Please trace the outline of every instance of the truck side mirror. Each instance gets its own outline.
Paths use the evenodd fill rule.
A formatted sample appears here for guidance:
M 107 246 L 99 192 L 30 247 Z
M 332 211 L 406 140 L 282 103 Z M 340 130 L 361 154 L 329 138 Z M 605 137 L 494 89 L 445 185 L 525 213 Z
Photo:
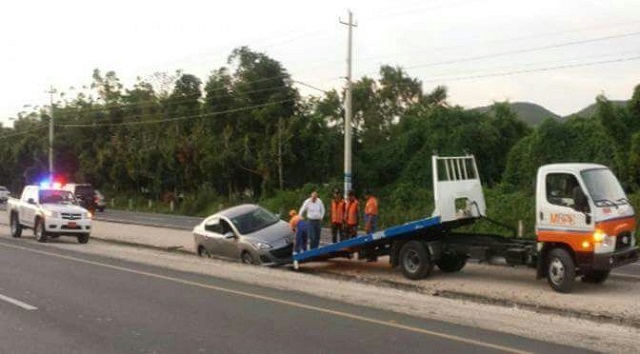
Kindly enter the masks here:
M 28 204 L 36 204 L 34 199 L 33 198 L 29 198 L 27 201 Z

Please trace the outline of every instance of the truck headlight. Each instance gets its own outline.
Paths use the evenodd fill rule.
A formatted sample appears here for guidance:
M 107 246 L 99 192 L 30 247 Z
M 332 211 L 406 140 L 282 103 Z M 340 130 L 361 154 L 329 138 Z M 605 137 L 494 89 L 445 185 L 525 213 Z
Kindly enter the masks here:
M 598 229 L 596 229 L 593 234 L 593 239 L 595 243 L 601 243 L 607 238 L 607 234 L 602 230 Z
M 91 212 L 87 212 L 84 214 L 84 218 L 87 219 L 92 219 L 93 215 Z
M 59 213 L 54 211 L 48 210 L 43 210 L 43 214 L 47 217 L 54 218 L 58 218 L 60 217 Z

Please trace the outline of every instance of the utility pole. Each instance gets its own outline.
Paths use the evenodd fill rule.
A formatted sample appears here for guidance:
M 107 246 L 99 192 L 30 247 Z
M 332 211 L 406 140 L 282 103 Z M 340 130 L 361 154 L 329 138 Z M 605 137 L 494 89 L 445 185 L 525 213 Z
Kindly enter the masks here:
M 352 33 L 353 28 L 358 26 L 353 21 L 353 14 L 349 9 L 348 14 L 348 22 L 344 22 L 340 20 L 340 23 L 346 25 L 348 29 L 347 68 L 346 85 L 345 110 L 345 120 L 344 165 L 344 193 L 345 199 L 352 185 L 352 128 L 351 124 L 353 111 L 352 113 Z
M 53 100 L 53 96 L 56 92 L 52 85 L 48 92 L 50 95 L 50 109 L 49 132 L 49 151 L 48 149 L 49 155 L 49 179 L 50 183 L 53 183 L 54 175 L 54 161 L 53 152 L 54 130 L 54 113 Z

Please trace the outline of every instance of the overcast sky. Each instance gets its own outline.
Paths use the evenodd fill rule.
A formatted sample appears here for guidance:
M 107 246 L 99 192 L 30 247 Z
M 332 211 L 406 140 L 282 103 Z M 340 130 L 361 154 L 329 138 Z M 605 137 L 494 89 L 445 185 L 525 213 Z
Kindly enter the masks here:
M 440 84 L 449 87 L 450 103 L 471 107 L 504 100 L 536 102 L 561 115 L 572 113 L 592 103 L 596 95 L 603 93 L 611 99 L 628 99 L 640 76 L 640 0 L 536 0 L 428 0 L 360 1 L 356 0 L 292 1 L 120 1 L 22 1 L 3 2 L 0 21 L 0 122 L 5 123 L 27 104 L 38 105 L 48 103 L 47 88 L 51 85 L 62 91 L 90 84 L 93 69 L 114 70 L 126 86 L 130 86 L 137 76 L 145 77 L 157 71 L 171 72 L 180 69 L 206 80 L 212 70 L 222 66 L 233 48 L 244 45 L 263 52 L 280 61 L 295 79 L 324 89 L 339 88 L 344 84 L 347 29 L 338 22 L 347 18 L 347 8 L 352 10 L 358 26 L 354 31 L 354 80 L 366 74 L 375 77 L 381 64 L 404 66 L 410 75 L 423 81 L 426 91 Z M 304 94 L 320 94 L 305 88 L 300 88 Z

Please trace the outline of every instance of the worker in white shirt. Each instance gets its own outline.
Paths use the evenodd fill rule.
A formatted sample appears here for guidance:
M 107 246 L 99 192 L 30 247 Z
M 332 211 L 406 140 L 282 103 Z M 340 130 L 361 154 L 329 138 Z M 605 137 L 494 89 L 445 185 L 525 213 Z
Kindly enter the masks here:
M 302 216 L 306 215 L 306 219 L 308 220 L 308 233 L 310 244 L 310 249 L 316 249 L 319 245 L 321 230 L 321 225 L 325 212 L 325 208 L 322 202 L 318 197 L 318 192 L 313 191 L 310 198 L 305 200 L 298 214 L 298 215 Z

